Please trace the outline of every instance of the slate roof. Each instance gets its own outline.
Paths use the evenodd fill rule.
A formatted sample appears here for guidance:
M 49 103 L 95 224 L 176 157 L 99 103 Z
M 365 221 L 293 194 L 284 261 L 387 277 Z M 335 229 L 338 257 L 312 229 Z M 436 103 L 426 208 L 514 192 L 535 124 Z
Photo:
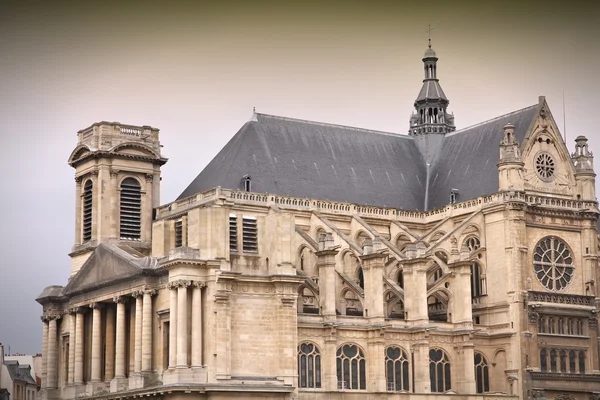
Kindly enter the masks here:
M 30 365 L 21 365 L 15 360 L 11 360 L 9 361 L 5 361 L 4 364 L 6 366 L 12 381 L 19 381 L 24 382 L 35 385 L 37 384 L 31 375 L 30 370 Z
M 439 83 L 438 80 L 425 80 L 422 87 L 420 92 L 415 102 L 420 102 L 429 99 L 437 99 L 448 100 Z
M 498 174 L 499 146 L 503 133 L 503 126 L 509 122 L 515 125 L 515 135 L 520 142 L 524 139 L 536 115 L 539 103 L 528 107 L 446 135 L 432 160 L 429 171 L 419 149 L 411 136 L 301 120 L 256 113 L 252 120 L 247 122 L 181 194 L 178 200 L 219 186 L 228 189 L 243 189 L 242 179 L 246 174 L 251 176 L 252 192 L 276 194 L 413 210 L 438 208 L 448 204 L 450 189 L 459 189 L 458 202 L 498 191 Z

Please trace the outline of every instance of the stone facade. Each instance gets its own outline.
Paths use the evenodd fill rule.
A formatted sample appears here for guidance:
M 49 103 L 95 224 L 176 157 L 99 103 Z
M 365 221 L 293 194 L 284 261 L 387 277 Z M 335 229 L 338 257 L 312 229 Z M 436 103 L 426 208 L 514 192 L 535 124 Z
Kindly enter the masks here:
M 249 398 L 276 399 L 452 399 L 547 398 L 588 400 L 600 392 L 598 316 L 598 264 L 597 205 L 591 155 L 584 137 L 577 138 L 574 154 L 568 152 L 543 97 L 524 140 L 519 144 L 509 123 L 500 133 L 497 193 L 451 203 L 435 210 L 417 211 L 216 188 L 159 207 L 160 167 L 163 163 L 156 129 L 101 122 L 79 133 L 79 143 L 69 160 L 76 172 L 77 191 L 75 240 L 69 284 L 46 288 L 37 300 L 43 305 L 43 344 L 42 391 L 44 399 L 161 397 L 175 400 Z

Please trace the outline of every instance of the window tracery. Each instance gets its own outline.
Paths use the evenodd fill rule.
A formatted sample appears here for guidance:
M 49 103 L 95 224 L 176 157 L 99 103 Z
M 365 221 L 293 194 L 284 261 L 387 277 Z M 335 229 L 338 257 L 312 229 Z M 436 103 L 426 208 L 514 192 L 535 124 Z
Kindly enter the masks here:
M 477 393 L 484 393 L 489 392 L 490 388 L 489 383 L 489 366 L 486 358 L 482 353 L 476 352 L 474 356 L 475 376 Z
M 566 243 L 557 237 L 553 236 L 548 236 L 539 241 L 535 249 L 533 260 L 535 274 L 540 283 L 550 290 L 557 291 L 563 290 L 570 282 L 574 274 L 574 267 L 571 252 Z
M 318 347 L 312 343 L 306 342 L 308 343 L 303 343 L 298 346 L 298 355 L 299 387 L 304 388 L 321 388 L 321 353 Z
M 450 361 L 448 356 L 442 349 L 432 348 L 429 352 L 430 382 L 432 393 L 439 392 L 444 392 L 451 389 L 451 376 Z
M 350 344 L 346 344 L 340 347 L 339 347 L 336 353 L 336 367 L 337 373 L 338 389 L 343 389 L 362 390 L 366 389 L 366 362 L 363 351 L 356 345 Z
M 385 358 L 386 370 L 385 370 L 387 386 L 388 391 L 409 391 L 409 363 L 407 354 L 401 347 L 388 347 L 385 352 Z

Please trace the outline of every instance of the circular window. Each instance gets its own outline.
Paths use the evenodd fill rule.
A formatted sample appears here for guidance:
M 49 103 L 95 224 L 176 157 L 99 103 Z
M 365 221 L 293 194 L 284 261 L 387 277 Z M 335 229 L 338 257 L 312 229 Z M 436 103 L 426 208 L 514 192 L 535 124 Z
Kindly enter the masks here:
M 553 158 L 550 154 L 544 152 L 537 155 L 535 159 L 535 168 L 538 175 L 542 180 L 547 181 L 554 179 L 555 175 L 555 162 Z
M 558 291 L 564 289 L 572 279 L 574 272 L 573 262 L 571 252 L 566 243 L 557 237 L 550 236 L 542 239 L 536 247 L 534 255 L 534 271 L 539 281 L 548 289 Z

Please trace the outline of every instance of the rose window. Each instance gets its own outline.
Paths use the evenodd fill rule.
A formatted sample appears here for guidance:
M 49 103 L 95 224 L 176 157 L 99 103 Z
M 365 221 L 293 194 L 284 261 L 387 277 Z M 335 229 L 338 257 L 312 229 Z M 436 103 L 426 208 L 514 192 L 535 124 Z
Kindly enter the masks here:
M 542 180 L 550 180 L 554 178 L 555 168 L 555 162 L 551 155 L 547 153 L 541 153 L 536 157 L 535 162 L 535 168 L 538 175 Z
M 574 274 L 574 269 L 572 256 L 570 250 L 565 242 L 556 237 L 550 236 L 541 240 L 536 247 L 534 255 L 534 271 L 539 281 L 548 289 L 558 291 L 564 289 L 570 282 Z

